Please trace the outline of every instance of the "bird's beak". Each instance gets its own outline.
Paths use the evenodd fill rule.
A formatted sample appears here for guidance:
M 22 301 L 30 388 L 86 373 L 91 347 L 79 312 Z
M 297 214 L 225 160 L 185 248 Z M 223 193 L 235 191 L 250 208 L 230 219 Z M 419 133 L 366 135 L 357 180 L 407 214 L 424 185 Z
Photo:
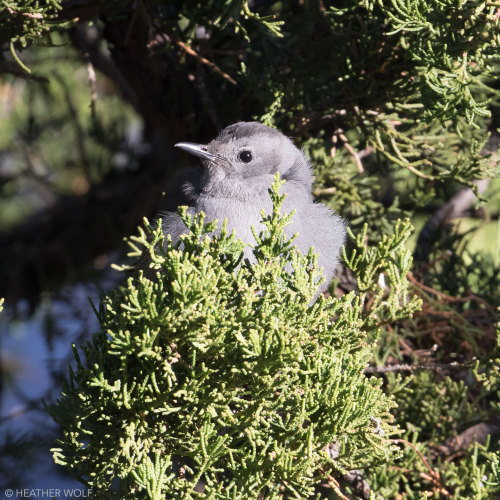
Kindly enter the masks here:
M 210 161 L 214 161 L 221 158 L 219 156 L 208 152 L 206 145 L 199 144 L 186 142 L 176 143 L 175 146 L 187 152 L 203 159 L 206 159 Z

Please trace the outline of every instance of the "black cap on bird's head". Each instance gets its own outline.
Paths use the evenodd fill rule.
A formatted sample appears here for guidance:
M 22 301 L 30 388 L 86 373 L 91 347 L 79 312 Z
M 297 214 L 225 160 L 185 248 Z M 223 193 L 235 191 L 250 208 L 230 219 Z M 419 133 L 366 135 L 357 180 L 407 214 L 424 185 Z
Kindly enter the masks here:
M 224 128 L 218 136 L 207 145 L 188 143 L 179 143 L 175 146 L 202 159 L 202 163 L 209 168 L 209 174 L 221 178 L 233 178 L 250 180 L 265 177 L 266 181 L 278 171 L 286 181 L 297 181 L 310 190 L 312 182 L 310 167 L 303 153 L 294 146 L 290 139 L 276 130 L 256 122 L 240 122 Z

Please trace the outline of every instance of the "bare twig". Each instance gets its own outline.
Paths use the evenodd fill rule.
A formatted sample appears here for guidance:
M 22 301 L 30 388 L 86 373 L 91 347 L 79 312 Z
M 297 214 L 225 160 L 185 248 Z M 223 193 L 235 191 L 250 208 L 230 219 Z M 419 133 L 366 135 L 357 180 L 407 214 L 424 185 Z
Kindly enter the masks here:
M 360 160 L 368 156 L 373 153 L 374 150 L 373 147 L 369 146 L 364 149 L 358 152 L 357 155 L 357 156 Z
M 36 19 L 43 19 L 44 17 L 42 13 L 35 13 L 25 12 L 20 15 L 31 18 Z
M 219 74 L 233 85 L 237 85 L 237 83 L 230 75 L 226 73 L 214 63 L 199 54 L 191 47 L 182 41 L 173 33 L 168 32 L 167 34 L 170 39 L 174 41 L 177 45 L 189 55 L 193 57 L 198 61 L 203 64 L 207 66 Z
M 451 495 L 446 489 L 441 479 L 438 471 L 434 471 L 429 464 L 427 460 L 424 456 L 417 448 L 414 444 L 404 439 L 389 439 L 386 441 L 398 444 L 402 444 L 411 447 L 418 455 L 422 461 L 429 472 L 429 476 L 428 477 L 434 484 L 438 489 L 438 492 L 447 497 L 450 497 Z
M 495 309 L 487 302 L 483 299 L 473 294 L 471 294 L 465 297 L 454 297 L 425 285 L 416 280 L 414 276 L 410 273 L 407 273 L 407 279 L 413 283 L 424 291 L 435 295 L 449 302 L 458 302 L 462 303 L 464 302 L 475 301 L 480 303 L 484 305 L 492 314 L 496 315 Z
M 97 95 L 96 76 L 95 72 L 94 67 L 90 59 L 88 52 L 84 54 L 84 55 L 87 60 L 87 69 L 89 82 L 91 89 L 91 99 L 90 106 L 92 118 L 94 122 L 96 119 L 96 109 Z
M 19 12 L 11 8 L 11 7 L 7 5 L 6 9 L 9 13 L 10 14 L 14 14 L 23 16 L 35 19 L 43 19 L 43 14 L 41 13 L 23 12 Z
M 399 364 L 383 366 L 372 366 L 366 367 L 362 372 L 366 374 L 379 374 L 395 372 L 403 372 L 407 371 L 412 372 L 419 370 L 441 371 L 450 370 L 460 370 L 470 368 L 472 364 L 461 364 L 457 362 L 450 362 L 452 363 L 440 364 L 421 364 L 417 365 L 405 364 Z
M 335 156 L 336 152 L 336 147 L 338 139 L 338 137 L 335 133 L 332 137 L 332 146 L 330 150 L 330 156 L 333 158 Z
M 328 482 L 328 484 L 340 498 L 342 500 L 350 500 L 349 497 L 348 497 L 341 492 L 339 483 L 330 475 L 327 475 L 326 478 Z
M 88 58 L 87 62 L 91 62 L 91 64 L 114 82 L 120 90 L 122 95 L 135 109 L 139 111 L 139 106 L 137 96 L 126 79 L 116 66 L 115 62 L 109 57 L 99 50 L 98 45 L 89 35 L 86 26 L 80 24 L 70 31 L 70 36 L 72 37 L 75 44 L 84 54 L 88 54 Z
M 313 195 L 316 197 L 322 196 L 335 194 L 337 192 L 337 188 L 335 187 L 330 187 L 326 188 L 317 188 L 313 190 Z
M 301 117 L 300 122 L 296 124 L 296 130 L 299 135 L 305 135 L 309 129 L 322 127 L 330 123 L 334 123 L 339 117 L 343 117 L 347 115 L 347 110 L 345 109 L 335 110 L 333 113 L 322 115 L 316 114 L 318 115 L 307 117 Z
M 364 169 L 360 159 L 358 155 L 354 149 L 350 144 L 346 136 L 340 131 L 337 134 L 340 140 L 342 140 L 344 144 L 344 146 L 353 158 L 355 162 L 357 167 L 358 173 L 363 173 Z

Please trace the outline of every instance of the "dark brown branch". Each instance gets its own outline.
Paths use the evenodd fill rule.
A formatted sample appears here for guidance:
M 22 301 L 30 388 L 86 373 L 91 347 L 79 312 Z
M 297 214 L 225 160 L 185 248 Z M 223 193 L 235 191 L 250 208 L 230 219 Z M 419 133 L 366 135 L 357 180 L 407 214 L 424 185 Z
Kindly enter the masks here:
M 366 374 L 379 374 L 395 372 L 413 372 L 419 370 L 426 370 L 439 372 L 442 371 L 456 371 L 468 369 L 472 367 L 472 364 L 461 364 L 457 362 L 450 362 L 452 363 L 440 364 L 421 364 L 417 365 L 405 364 L 399 364 L 383 366 L 372 366 L 366 367 L 362 372 Z
M 416 280 L 411 273 L 407 273 L 408 280 L 424 291 L 440 297 L 448 302 L 457 302 L 461 303 L 465 302 L 474 301 L 478 302 L 482 304 L 496 317 L 496 312 L 494 308 L 486 301 L 477 295 L 471 294 L 465 297 L 454 297 L 425 285 Z
M 402 444 L 410 447 L 415 451 L 422 461 L 429 472 L 428 479 L 433 483 L 440 494 L 446 497 L 450 497 L 451 495 L 447 490 L 444 485 L 440 476 L 439 472 L 432 469 L 427 460 L 417 447 L 412 443 L 404 439 L 390 439 L 386 441 L 397 444 Z
M 426 223 L 420 232 L 417 242 L 416 253 L 426 257 L 430 251 L 434 234 L 452 220 L 459 217 L 477 201 L 477 197 L 474 191 L 470 188 L 463 188 L 455 195 L 448 202 L 438 209 Z M 497 153 L 500 140 L 500 135 L 495 131 L 493 131 L 483 153 L 492 155 L 492 162 L 497 162 Z M 484 193 L 489 184 L 489 179 L 474 180 L 478 194 Z
M 125 99 L 139 112 L 138 106 L 137 97 L 133 90 L 116 66 L 113 60 L 108 57 L 99 49 L 98 45 L 99 39 L 92 39 L 89 35 L 87 25 L 79 24 L 69 32 L 73 42 L 78 49 L 84 54 L 85 59 L 98 69 L 103 74 L 112 80 L 118 88 Z
M 343 131 L 339 131 L 337 134 L 339 138 L 343 143 L 344 146 L 349 153 L 353 158 L 357 168 L 359 174 L 364 172 L 364 168 L 362 164 L 361 160 L 358 154 L 350 144 L 347 138 L 342 132 Z
M 188 45 L 180 40 L 176 37 L 174 37 L 174 42 L 188 54 L 196 59 L 196 60 L 210 68 L 219 74 L 233 85 L 237 85 L 237 82 L 229 75 L 219 68 L 216 64 L 212 62 L 200 55 L 193 49 Z

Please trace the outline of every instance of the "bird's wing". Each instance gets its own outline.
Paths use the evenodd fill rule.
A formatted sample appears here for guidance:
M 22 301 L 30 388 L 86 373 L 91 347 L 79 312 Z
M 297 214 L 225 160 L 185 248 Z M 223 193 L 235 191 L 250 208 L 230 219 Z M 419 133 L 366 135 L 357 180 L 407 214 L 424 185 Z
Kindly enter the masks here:
M 154 222 L 155 226 L 160 218 L 164 235 L 170 234 L 174 243 L 178 240 L 180 235 L 186 231 L 186 227 L 177 213 L 177 207 L 184 205 L 188 206 L 191 213 L 195 212 L 195 202 L 201 190 L 201 172 L 195 168 L 187 168 L 175 174 L 165 191 L 160 203 L 159 212 Z M 143 270 L 144 275 L 149 279 L 153 279 L 154 275 L 149 267 L 150 259 L 149 252 L 143 251 L 137 265 L 137 270 Z
M 346 222 L 338 215 L 323 204 L 314 202 L 307 205 L 303 211 L 297 211 L 297 222 L 292 224 L 292 229 L 299 232 L 295 244 L 302 254 L 307 254 L 311 245 L 315 252 L 319 253 L 318 265 L 323 268 L 323 273 L 326 279 L 325 287 L 327 287 L 329 282 L 334 275 L 340 252 L 346 236 Z

